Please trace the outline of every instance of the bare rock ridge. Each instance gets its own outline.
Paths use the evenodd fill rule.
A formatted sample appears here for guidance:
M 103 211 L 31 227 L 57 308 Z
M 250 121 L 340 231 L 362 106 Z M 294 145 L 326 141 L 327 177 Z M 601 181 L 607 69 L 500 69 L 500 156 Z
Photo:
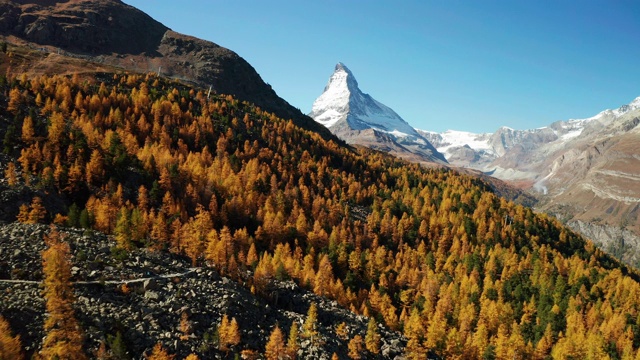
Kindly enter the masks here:
M 248 101 L 284 119 L 292 119 L 296 124 L 318 133 L 326 138 L 336 139 L 331 133 L 278 96 L 271 86 L 265 83 L 253 67 L 236 53 L 214 43 L 174 32 L 143 12 L 118 0 L 69 0 L 65 1 L 25 0 L 0 0 L 0 35 L 11 36 L 47 51 L 61 50 L 70 55 L 82 56 L 96 62 L 113 65 L 138 72 L 160 71 L 163 75 L 194 83 L 207 88 L 211 86 L 217 93 L 233 95 L 239 99 Z
M 333 133 L 348 143 L 366 146 L 393 154 L 412 161 L 446 164 L 446 159 L 428 141 L 394 111 L 360 90 L 353 74 L 344 64 L 338 63 L 323 92 L 314 102 L 310 116 L 320 124 L 324 125 Z

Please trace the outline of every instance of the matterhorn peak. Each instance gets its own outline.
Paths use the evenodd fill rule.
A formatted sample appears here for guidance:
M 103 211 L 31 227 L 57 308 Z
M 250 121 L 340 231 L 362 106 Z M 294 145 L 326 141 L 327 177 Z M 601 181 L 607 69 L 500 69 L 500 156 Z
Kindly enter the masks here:
M 334 72 L 331 76 L 321 96 L 330 97 L 334 103 L 338 99 L 347 99 L 349 94 L 353 92 L 359 92 L 358 84 L 352 72 L 342 62 L 338 62 L 335 67 Z M 330 125 L 322 124 L 329 127 Z
M 392 110 L 361 91 L 353 74 L 342 62 L 338 62 L 322 94 L 317 98 L 312 107 L 311 117 L 328 128 L 337 126 L 346 127 L 352 130 L 358 130 L 373 129 L 386 132 L 399 132 L 408 135 L 417 135 L 414 129 Z
M 330 129 L 336 135 L 349 143 L 355 143 L 354 134 L 364 131 L 382 133 L 386 137 L 390 136 L 399 144 L 406 146 L 414 145 L 421 148 L 419 152 L 426 153 L 428 158 L 435 159 L 441 162 L 445 162 L 444 157 L 440 154 L 410 125 L 391 109 L 360 90 L 353 74 L 343 62 L 338 62 L 323 92 L 314 102 L 309 116 L 319 123 Z
M 335 67 L 335 71 L 343 70 L 349 72 L 350 72 L 346 66 L 342 62 L 338 62 Z

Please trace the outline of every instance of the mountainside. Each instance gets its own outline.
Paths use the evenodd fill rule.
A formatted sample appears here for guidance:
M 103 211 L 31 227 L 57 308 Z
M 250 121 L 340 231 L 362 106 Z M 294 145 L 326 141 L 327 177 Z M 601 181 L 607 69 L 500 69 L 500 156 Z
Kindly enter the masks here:
M 0 232 L 0 348 L 35 354 L 85 354 L 98 358 L 140 358 L 153 352 L 214 358 L 265 358 L 290 357 L 328 359 L 334 353 L 340 358 L 501 358 L 626 358 L 638 355 L 640 347 L 640 274 L 606 254 L 552 218 L 496 196 L 483 180 L 444 169 L 428 168 L 366 149 L 345 147 L 231 96 L 206 96 L 206 91 L 149 74 L 98 73 L 73 76 L 29 76 L 0 74 L 0 131 L 4 154 L 0 159 L 4 177 L 0 182 L 3 221 Z M 0 53 L 1 62 L 25 60 Z M 9 47 L 10 53 L 20 54 L 20 49 Z M 52 229 L 35 223 L 56 224 Z
M 0 336 L 0 357 L 60 359 L 283 359 L 451 359 L 628 359 L 640 357 L 640 273 L 610 256 L 554 218 L 496 196 L 493 186 L 479 178 L 443 167 L 426 167 L 362 147 L 349 147 L 233 95 L 208 94 L 208 88 L 142 69 L 140 73 L 63 51 L 41 51 L 11 35 L 6 48 L 0 39 Z M 586 129 L 582 133 L 616 131 L 635 135 L 633 118 L 625 122 Z M 634 143 L 630 139 L 598 147 L 598 151 L 620 154 Z M 58 10 L 84 2 L 38 1 L 37 10 L 53 5 Z M 359 131 L 385 135 L 392 146 L 400 146 L 390 132 L 372 128 Z M 176 43 L 172 53 L 187 53 L 193 41 Z M 71 22 L 92 23 L 90 10 Z M 378 110 L 367 114 L 391 114 L 378 104 Z M 393 123 L 392 119 L 376 123 L 378 127 Z
M 333 137 L 330 133 L 277 95 L 270 85 L 266 84 L 252 66 L 234 52 L 211 42 L 175 32 L 150 17 L 141 11 L 118 0 L 67 0 L 63 1 L 43 0 L 0 0 L 0 35 L 6 36 L 8 41 L 28 45 L 47 55 L 56 55 L 61 52 L 102 64 L 115 66 L 137 72 L 160 72 L 164 75 L 194 83 L 206 88 L 210 86 L 214 92 L 233 95 L 240 99 L 249 101 L 285 119 L 293 119 L 296 124 L 312 130 L 327 138 Z M 48 62 L 56 61 L 55 56 L 49 56 Z M 84 72 L 93 70 L 88 66 Z
M 346 358 L 345 347 L 333 333 L 335 324 L 347 323 L 346 334 L 351 337 L 358 333 L 366 334 L 367 319 L 338 306 L 336 302 L 316 295 L 290 280 L 274 280 L 268 297 L 257 296 L 227 276 L 221 275 L 212 267 L 193 267 L 188 258 L 145 249 L 136 249 L 114 258 L 112 252 L 116 243 L 103 234 L 80 229 L 68 228 L 59 232 L 72 247 L 72 280 L 76 294 L 76 311 L 86 335 L 86 342 L 90 350 L 95 352 L 93 358 L 98 358 L 100 343 L 106 344 L 103 359 L 121 359 L 142 358 L 142 354 L 149 354 L 158 340 L 166 344 L 170 352 L 183 358 L 196 350 L 203 359 L 224 357 L 224 352 L 218 350 L 216 328 L 225 314 L 236 320 L 240 329 L 242 348 L 264 349 L 271 329 L 277 324 L 284 330 L 296 325 L 302 327 L 311 304 L 316 304 L 318 311 L 317 331 L 320 341 L 315 344 L 301 342 L 300 351 L 295 354 L 300 358 L 329 358 L 334 352 Z M 43 238 L 53 231 L 43 224 L 0 224 L 0 290 L 2 302 L 0 312 L 19 332 L 27 354 L 33 354 L 44 335 L 45 302 L 41 295 L 43 275 L 40 255 L 46 248 Z M 399 333 L 380 327 L 381 351 L 386 359 L 401 354 L 406 342 Z M 233 346 L 230 352 L 239 352 L 240 347 Z M 25 237 L 33 240 L 25 243 Z
M 444 156 L 437 151 L 425 138 L 391 109 L 361 91 L 353 74 L 344 64 L 338 63 L 323 92 L 315 101 L 309 116 L 319 123 L 325 126 L 334 134 L 348 143 L 362 145 L 396 155 L 409 160 L 442 163 L 446 163 Z
M 492 176 L 518 184 L 523 188 L 530 190 L 540 198 L 538 209 L 554 214 L 574 228 L 589 236 L 606 249 L 630 263 L 639 264 L 640 258 L 640 172 L 640 151 L 637 146 L 640 133 L 640 97 L 628 104 L 613 110 L 605 110 L 590 118 L 555 122 L 547 127 L 531 130 L 517 130 L 502 128 L 492 134 L 475 134 L 450 131 L 440 134 L 429 132 L 422 132 L 447 158 L 449 162 L 457 166 L 474 168 Z

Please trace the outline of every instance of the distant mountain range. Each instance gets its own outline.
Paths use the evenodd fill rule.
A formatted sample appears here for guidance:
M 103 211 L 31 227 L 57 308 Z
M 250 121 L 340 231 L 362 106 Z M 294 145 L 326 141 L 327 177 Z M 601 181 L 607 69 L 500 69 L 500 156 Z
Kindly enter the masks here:
M 338 63 L 324 91 L 314 102 L 310 116 L 348 143 L 361 145 L 388 152 L 411 161 L 446 164 L 462 171 L 474 170 L 501 180 L 526 191 L 538 199 L 538 209 L 555 215 L 594 240 L 606 249 L 630 263 L 640 263 L 640 165 L 640 97 L 615 110 L 605 110 L 590 118 L 559 121 L 542 128 L 527 130 L 517 130 L 502 126 L 497 132 L 480 134 L 451 130 L 441 133 L 415 129 L 392 110 L 361 91 L 353 74 L 344 64 Z
M 628 104 L 612 110 L 605 110 L 590 118 L 559 121 L 542 128 L 527 130 L 518 130 L 502 127 L 494 133 L 477 134 L 457 131 L 438 133 L 419 130 L 437 149 L 445 155 L 450 164 L 460 167 L 472 168 L 509 182 L 529 191 L 540 199 L 538 209 L 555 215 L 625 261 L 636 264 L 640 261 L 640 146 L 640 96 Z
M 431 143 L 390 108 L 379 102 L 360 90 L 353 74 L 344 64 L 338 63 L 323 92 L 314 102 L 310 116 L 319 123 L 325 126 L 334 134 L 348 143 L 361 145 L 390 153 L 416 162 L 432 162 L 443 164 L 447 162 L 444 156 L 435 149 Z

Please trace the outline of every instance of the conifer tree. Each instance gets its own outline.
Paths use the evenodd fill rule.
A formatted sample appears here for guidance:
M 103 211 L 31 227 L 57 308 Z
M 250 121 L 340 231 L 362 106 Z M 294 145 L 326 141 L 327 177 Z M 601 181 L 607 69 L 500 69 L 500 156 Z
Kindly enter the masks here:
M 16 167 L 14 162 L 10 162 L 7 166 L 6 170 L 5 171 L 5 179 L 6 179 L 9 186 L 14 186 L 17 184 L 18 180 L 17 172 Z
M 294 321 L 291 326 L 287 343 L 287 353 L 290 359 L 295 360 L 297 356 L 297 353 L 299 349 L 299 330 L 297 322 Z
M 170 355 L 164 348 L 161 343 L 157 343 L 154 347 L 151 353 L 147 358 L 147 360 L 173 360 L 175 357 L 175 355 Z
M 230 350 L 230 346 L 238 345 L 240 342 L 240 332 L 239 327 L 235 318 L 230 321 L 227 315 L 225 314 L 222 319 L 220 324 L 218 328 L 219 340 L 219 347 L 221 351 L 227 352 Z
M 114 230 L 114 234 L 116 238 L 116 242 L 119 248 L 123 249 L 127 249 L 131 248 L 131 223 L 129 220 L 129 212 L 126 207 L 123 206 L 118 213 L 118 220 L 116 220 L 116 226 Z
M 362 359 L 362 354 L 364 349 L 363 342 L 361 335 L 356 335 L 351 339 L 348 344 L 348 355 L 350 359 L 357 360 Z
M 13 359 L 17 360 L 24 359 L 24 355 L 22 349 L 22 347 L 19 335 L 13 336 L 11 330 L 9 323 L 0 315 L 0 359 L 5 360 L 13 360 Z
M 44 295 L 46 302 L 47 317 L 44 326 L 46 334 L 40 354 L 44 359 L 57 359 L 80 360 L 87 359 L 82 349 L 83 341 L 83 335 L 74 313 L 73 306 L 75 298 L 70 281 L 71 277 L 70 252 L 69 245 L 62 241 L 56 228 L 52 226 L 49 233 L 45 238 L 47 249 L 42 253 L 44 280 Z
M 26 144 L 30 144 L 34 141 L 35 131 L 34 127 L 33 120 L 30 116 L 26 116 L 23 121 L 22 130 L 22 141 L 26 143 Z
M 317 324 L 317 307 L 315 302 L 312 302 L 309 308 L 306 319 L 303 325 L 302 332 L 302 336 L 311 340 L 312 343 L 316 343 L 318 335 Z
M 28 223 L 29 221 L 29 211 L 30 213 L 29 205 L 25 204 L 22 204 L 19 208 L 19 212 L 16 219 L 19 222 L 24 223 Z
M 365 344 L 366 348 L 370 353 L 374 354 L 378 354 L 380 350 L 380 336 L 377 331 L 377 325 L 375 319 L 371 317 L 368 324 L 367 331 L 365 337 Z
M 185 311 L 183 311 L 181 317 L 179 327 L 180 332 L 183 334 L 180 336 L 181 340 L 185 340 L 188 339 L 192 331 L 192 326 L 191 321 L 189 321 L 188 313 Z
M 11 112 L 15 115 L 17 114 L 23 101 L 23 97 L 21 92 L 19 88 L 15 87 L 10 90 L 9 95 L 9 102 L 8 100 L 7 110 Z
M 348 338 L 347 330 L 345 322 L 342 322 L 336 326 L 335 330 L 337 337 L 343 340 L 347 340 Z
M 265 349 L 265 358 L 268 360 L 280 360 L 285 358 L 287 353 L 284 342 L 284 338 L 281 330 L 277 324 L 276 325 L 270 335 L 267 343 Z
M 46 210 L 42 203 L 42 199 L 36 196 L 33 199 L 30 207 L 28 223 L 37 223 L 42 222 L 46 216 Z

